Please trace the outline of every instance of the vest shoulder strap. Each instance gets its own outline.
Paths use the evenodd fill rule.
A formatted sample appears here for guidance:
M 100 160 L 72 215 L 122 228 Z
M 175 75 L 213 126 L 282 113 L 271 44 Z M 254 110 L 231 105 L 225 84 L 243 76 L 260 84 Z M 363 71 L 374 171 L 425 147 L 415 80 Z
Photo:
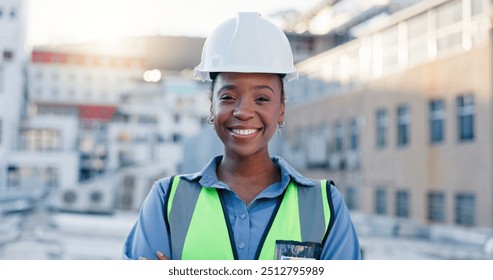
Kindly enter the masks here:
M 167 216 L 169 223 L 170 244 L 172 259 L 205 259 L 209 260 L 220 259 L 236 259 L 237 257 L 231 243 L 229 219 L 225 215 L 222 200 L 218 192 L 215 188 L 207 188 L 180 178 L 176 176 L 171 184 L 167 206 Z
M 329 181 L 325 180 L 325 192 L 323 196 L 328 200 L 324 201 L 324 205 L 328 205 L 328 223 L 327 227 L 322 243 L 324 244 L 331 230 L 334 223 L 334 217 L 332 217 L 332 216 L 334 212 L 334 208 L 332 198 L 332 193 L 331 189 L 333 185 L 335 188 L 335 183 L 331 180 Z M 326 216 L 327 218 L 327 213 Z

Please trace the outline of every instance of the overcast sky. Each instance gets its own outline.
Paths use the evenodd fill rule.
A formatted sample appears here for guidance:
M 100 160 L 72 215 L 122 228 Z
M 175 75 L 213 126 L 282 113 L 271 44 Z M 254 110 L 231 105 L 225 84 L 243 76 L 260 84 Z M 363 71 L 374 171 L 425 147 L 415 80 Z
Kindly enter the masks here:
M 140 35 L 174 35 L 197 36 L 205 37 L 217 24 L 232 16 L 238 11 L 257 11 L 264 15 L 268 15 L 280 10 L 293 9 L 305 12 L 324 0 L 30 0 L 28 27 L 28 44 L 53 44 L 67 42 L 74 42 L 106 39 L 107 40 L 123 36 Z

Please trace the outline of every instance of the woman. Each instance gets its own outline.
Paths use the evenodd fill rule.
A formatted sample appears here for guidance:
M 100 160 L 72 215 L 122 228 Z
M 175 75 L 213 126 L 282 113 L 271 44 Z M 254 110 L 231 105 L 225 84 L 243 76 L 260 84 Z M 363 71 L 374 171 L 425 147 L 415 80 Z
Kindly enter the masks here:
M 196 76 L 204 80 L 211 80 L 211 115 L 209 119 L 224 146 L 224 155 L 214 158 L 198 173 L 164 178 L 155 183 L 143 205 L 138 219 L 125 242 L 123 257 L 131 259 L 147 258 L 160 259 L 281 259 L 298 258 L 321 259 L 361 259 L 360 248 L 355 231 L 342 197 L 332 182 L 311 180 L 301 175 L 282 159 L 269 156 L 268 144 L 276 130 L 280 133 L 284 123 L 285 104 L 284 83 L 297 78 L 289 43 L 282 30 L 256 13 L 239 13 L 237 17 L 224 22 L 208 38 L 204 46 L 201 63 L 196 69 Z

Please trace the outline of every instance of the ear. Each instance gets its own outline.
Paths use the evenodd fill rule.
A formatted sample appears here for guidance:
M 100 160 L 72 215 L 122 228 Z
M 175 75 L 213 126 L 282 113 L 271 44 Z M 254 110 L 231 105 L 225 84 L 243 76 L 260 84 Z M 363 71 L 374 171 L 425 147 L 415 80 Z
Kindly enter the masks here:
M 279 122 L 284 122 L 285 112 L 285 101 L 283 100 L 282 99 L 281 104 L 280 111 Z

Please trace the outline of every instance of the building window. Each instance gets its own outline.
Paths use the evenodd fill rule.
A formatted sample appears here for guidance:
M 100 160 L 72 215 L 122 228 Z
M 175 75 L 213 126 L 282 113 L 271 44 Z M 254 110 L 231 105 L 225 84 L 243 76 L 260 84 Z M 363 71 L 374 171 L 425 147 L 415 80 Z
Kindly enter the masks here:
M 444 222 L 445 220 L 445 197 L 443 193 L 429 193 L 428 195 L 428 199 L 427 203 L 428 207 L 428 211 L 427 216 L 428 216 L 428 220 L 432 222 Z
M 60 134 L 58 130 L 52 129 L 26 129 L 21 131 L 21 150 L 32 151 L 48 151 L 59 150 L 61 149 Z
M 423 62 L 428 59 L 428 30 L 429 26 L 428 21 L 428 13 L 425 12 L 421 14 L 411 18 L 407 21 L 408 27 L 408 50 L 407 55 L 409 64 L 415 64 Z
M 309 138 L 305 144 L 306 158 L 307 162 L 307 167 L 312 168 L 327 167 L 327 127 L 325 123 L 320 124 L 309 127 L 307 134 Z
M 348 209 L 351 210 L 355 210 L 359 207 L 356 206 L 358 205 L 357 200 L 357 191 L 355 187 L 349 187 L 347 188 L 346 199 L 346 204 Z
M 474 16 L 482 13 L 484 9 L 483 4 L 484 0 L 471 0 L 471 16 Z
M 58 186 L 58 171 L 56 168 L 48 167 L 21 167 L 10 165 L 7 170 L 7 187 L 10 188 L 22 189 L 45 188 L 54 188 Z M 33 184 L 34 181 L 37 184 Z
M 383 48 L 383 69 L 384 73 L 388 73 L 394 70 L 398 67 L 399 63 L 399 33 L 398 26 L 396 25 L 382 32 Z
M 13 19 L 16 17 L 16 11 L 13 7 L 10 12 L 10 16 L 12 20 Z
M 123 180 L 123 184 L 120 199 L 120 207 L 124 209 L 131 209 L 132 207 L 135 188 L 135 178 L 134 176 L 126 175 Z
M 309 85 L 308 93 L 310 97 L 318 96 L 322 96 L 324 92 L 323 79 L 323 73 L 321 69 L 308 74 L 308 87 Z
M 153 115 L 138 115 L 137 118 L 137 122 L 141 124 L 157 124 L 158 122 L 158 117 Z
M 375 210 L 376 214 L 386 214 L 387 212 L 387 194 L 385 189 L 377 189 L 376 192 L 375 206 Z
M 455 203 L 455 220 L 456 224 L 469 226 L 473 226 L 475 223 L 475 198 L 474 194 L 457 194 Z
M 19 187 L 20 183 L 20 181 L 18 169 L 16 166 L 8 166 L 7 171 L 7 187 L 10 188 L 15 188 Z
M 448 2 L 442 5 L 437 8 L 437 47 L 439 51 L 446 50 L 455 47 L 460 47 L 462 44 L 462 28 L 463 28 L 461 23 L 462 19 L 462 1 L 458 0 Z
M 0 94 L 3 93 L 4 89 L 4 76 L 5 74 L 3 69 L 0 65 Z
M 172 139 L 173 143 L 178 143 L 182 141 L 182 136 L 179 134 L 178 133 L 174 133 L 172 136 Z
M 458 127 L 458 135 L 459 141 L 472 141 L 474 138 L 474 110 L 475 112 L 474 103 L 474 99 L 473 95 L 470 94 L 466 95 L 458 96 L 457 101 Z
M 432 100 L 429 104 L 429 112 L 430 134 L 430 143 L 439 143 L 443 142 L 444 138 L 444 123 L 445 119 L 444 106 L 444 100 Z
M 397 142 L 398 146 L 404 146 L 408 145 L 409 141 L 410 120 L 409 111 L 409 107 L 406 105 L 402 105 L 397 108 Z
M 378 148 L 383 148 L 386 146 L 387 142 L 387 138 L 388 120 L 387 112 L 385 109 L 381 109 L 377 111 L 376 116 L 376 143 Z
M 336 122 L 334 126 L 335 140 L 335 151 L 338 152 L 342 152 L 343 150 L 343 128 L 342 123 L 338 121 L 339 122 Z
M 407 191 L 398 191 L 396 194 L 396 216 L 399 217 L 409 217 L 409 192 Z
M 446 27 L 459 22 L 462 20 L 462 1 L 460 0 L 454 0 L 456 1 L 451 1 L 444 4 L 438 7 L 437 12 L 437 27 L 440 28 Z
M 357 151 L 359 148 L 359 130 L 357 120 L 358 119 L 354 118 L 350 121 L 349 126 L 349 149 L 352 151 Z
M 11 61 L 13 58 L 14 57 L 14 53 L 12 51 L 8 50 L 4 50 L 3 55 L 3 60 L 6 61 Z

